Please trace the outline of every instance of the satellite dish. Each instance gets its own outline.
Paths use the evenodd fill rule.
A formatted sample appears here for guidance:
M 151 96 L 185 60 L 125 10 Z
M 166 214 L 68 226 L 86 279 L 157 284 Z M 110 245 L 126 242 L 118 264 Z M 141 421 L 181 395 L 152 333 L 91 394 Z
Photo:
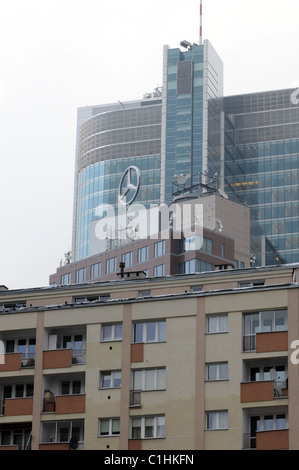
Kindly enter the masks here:
M 190 174 L 184 175 L 185 174 L 181 174 L 179 175 L 174 175 L 175 179 L 177 180 L 178 184 L 183 185 L 185 184 L 190 177 Z
M 277 378 L 277 373 L 275 369 L 273 367 L 270 371 L 270 377 L 272 381 L 275 381 Z

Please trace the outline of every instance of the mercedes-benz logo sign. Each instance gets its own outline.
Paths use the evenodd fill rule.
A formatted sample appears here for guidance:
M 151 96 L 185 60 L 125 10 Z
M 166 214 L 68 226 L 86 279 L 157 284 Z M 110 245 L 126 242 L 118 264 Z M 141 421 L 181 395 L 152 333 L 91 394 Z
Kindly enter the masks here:
M 139 191 L 140 185 L 140 178 L 141 174 L 139 169 L 135 166 L 130 166 L 124 173 L 121 179 L 119 187 L 119 200 L 122 205 L 128 206 L 132 204 L 136 198 Z

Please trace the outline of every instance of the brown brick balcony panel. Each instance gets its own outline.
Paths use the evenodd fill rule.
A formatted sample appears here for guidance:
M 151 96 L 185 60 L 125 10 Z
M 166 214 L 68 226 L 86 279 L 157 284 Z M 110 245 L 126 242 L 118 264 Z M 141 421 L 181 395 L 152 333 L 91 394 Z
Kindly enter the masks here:
M 255 402 L 273 400 L 273 381 L 262 381 L 260 382 L 255 382 L 241 383 L 240 398 L 241 403 Z
M 18 446 L 16 445 L 11 445 L 7 446 L 3 445 L 5 446 L 0 446 L 0 451 L 3 450 L 11 450 L 16 451 L 18 450 Z
M 13 354 L 5 354 L 4 357 L 4 361 L 3 365 L 1 362 L 0 367 L 0 372 L 9 371 L 13 371 L 20 370 L 21 366 L 21 353 L 15 353 Z
M 60 349 L 58 350 L 48 350 L 43 352 L 43 368 L 46 369 L 60 368 L 71 367 L 72 361 L 72 349 Z
M 129 439 L 128 444 L 128 450 L 131 451 L 138 451 L 142 450 L 142 440 L 140 439 Z
M 62 450 L 70 450 L 70 448 L 69 443 L 50 443 L 48 444 L 40 444 L 39 446 L 39 450 L 53 451 Z
M 31 397 L 29 398 L 13 398 L 5 399 L 5 403 L 4 416 L 13 416 L 28 415 L 32 415 L 33 409 L 33 398 Z
M 85 398 L 86 398 L 85 394 L 81 394 L 79 395 L 71 395 L 57 396 L 56 399 L 56 408 L 55 413 L 58 414 L 85 413 Z
M 267 352 L 284 351 L 288 350 L 288 331 L 282 331 L 280 332 L 268 332 L 264 333 L 264 332 L 256 334 L 256 352 L 259 353 Z
M 136 344 L 131 344 L 131 362 L 143 362 L 144 360 L 144 344 L 142 343 L 134 343 Z
M 256 437 L 256 446 L 257 450 L 289 450 L 289 430 L 274 430 L 272 431 L 263 431 L 257 432 Z

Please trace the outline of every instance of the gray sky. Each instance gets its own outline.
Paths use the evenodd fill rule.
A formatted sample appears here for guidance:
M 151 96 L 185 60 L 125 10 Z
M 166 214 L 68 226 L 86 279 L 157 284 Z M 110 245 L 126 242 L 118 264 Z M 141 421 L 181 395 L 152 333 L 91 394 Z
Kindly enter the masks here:
M 74 166 L 77 108 L 82 106 L 138 99 L 162 84 L 162 62 L 163 44 L 178 48 L 180 40 L 199 42 L 199 0 L 154 0 L 147 2 L 136 0 L 0 0 L 0 271 L 0 282 L 11 289 L 44 286 L 48 285 L 48 276 L 55 271 L 65 252 L 71 248 Z M 224 63 L 224 89 L 226 95 L 299 86 L 299 60 L 298 55 L 299 33 L 299 0 L 203 0 L 203 37 L 211 41 Z

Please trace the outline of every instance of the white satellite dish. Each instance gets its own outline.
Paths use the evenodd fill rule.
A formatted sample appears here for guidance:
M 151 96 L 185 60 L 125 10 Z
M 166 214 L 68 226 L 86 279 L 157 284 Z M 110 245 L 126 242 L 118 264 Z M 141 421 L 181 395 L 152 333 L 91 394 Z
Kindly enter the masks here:
M 270 371 L 270 377 L 272 381 L 275 381 L 277 378 L 277 373 L 275 369 L 273 367 Z

